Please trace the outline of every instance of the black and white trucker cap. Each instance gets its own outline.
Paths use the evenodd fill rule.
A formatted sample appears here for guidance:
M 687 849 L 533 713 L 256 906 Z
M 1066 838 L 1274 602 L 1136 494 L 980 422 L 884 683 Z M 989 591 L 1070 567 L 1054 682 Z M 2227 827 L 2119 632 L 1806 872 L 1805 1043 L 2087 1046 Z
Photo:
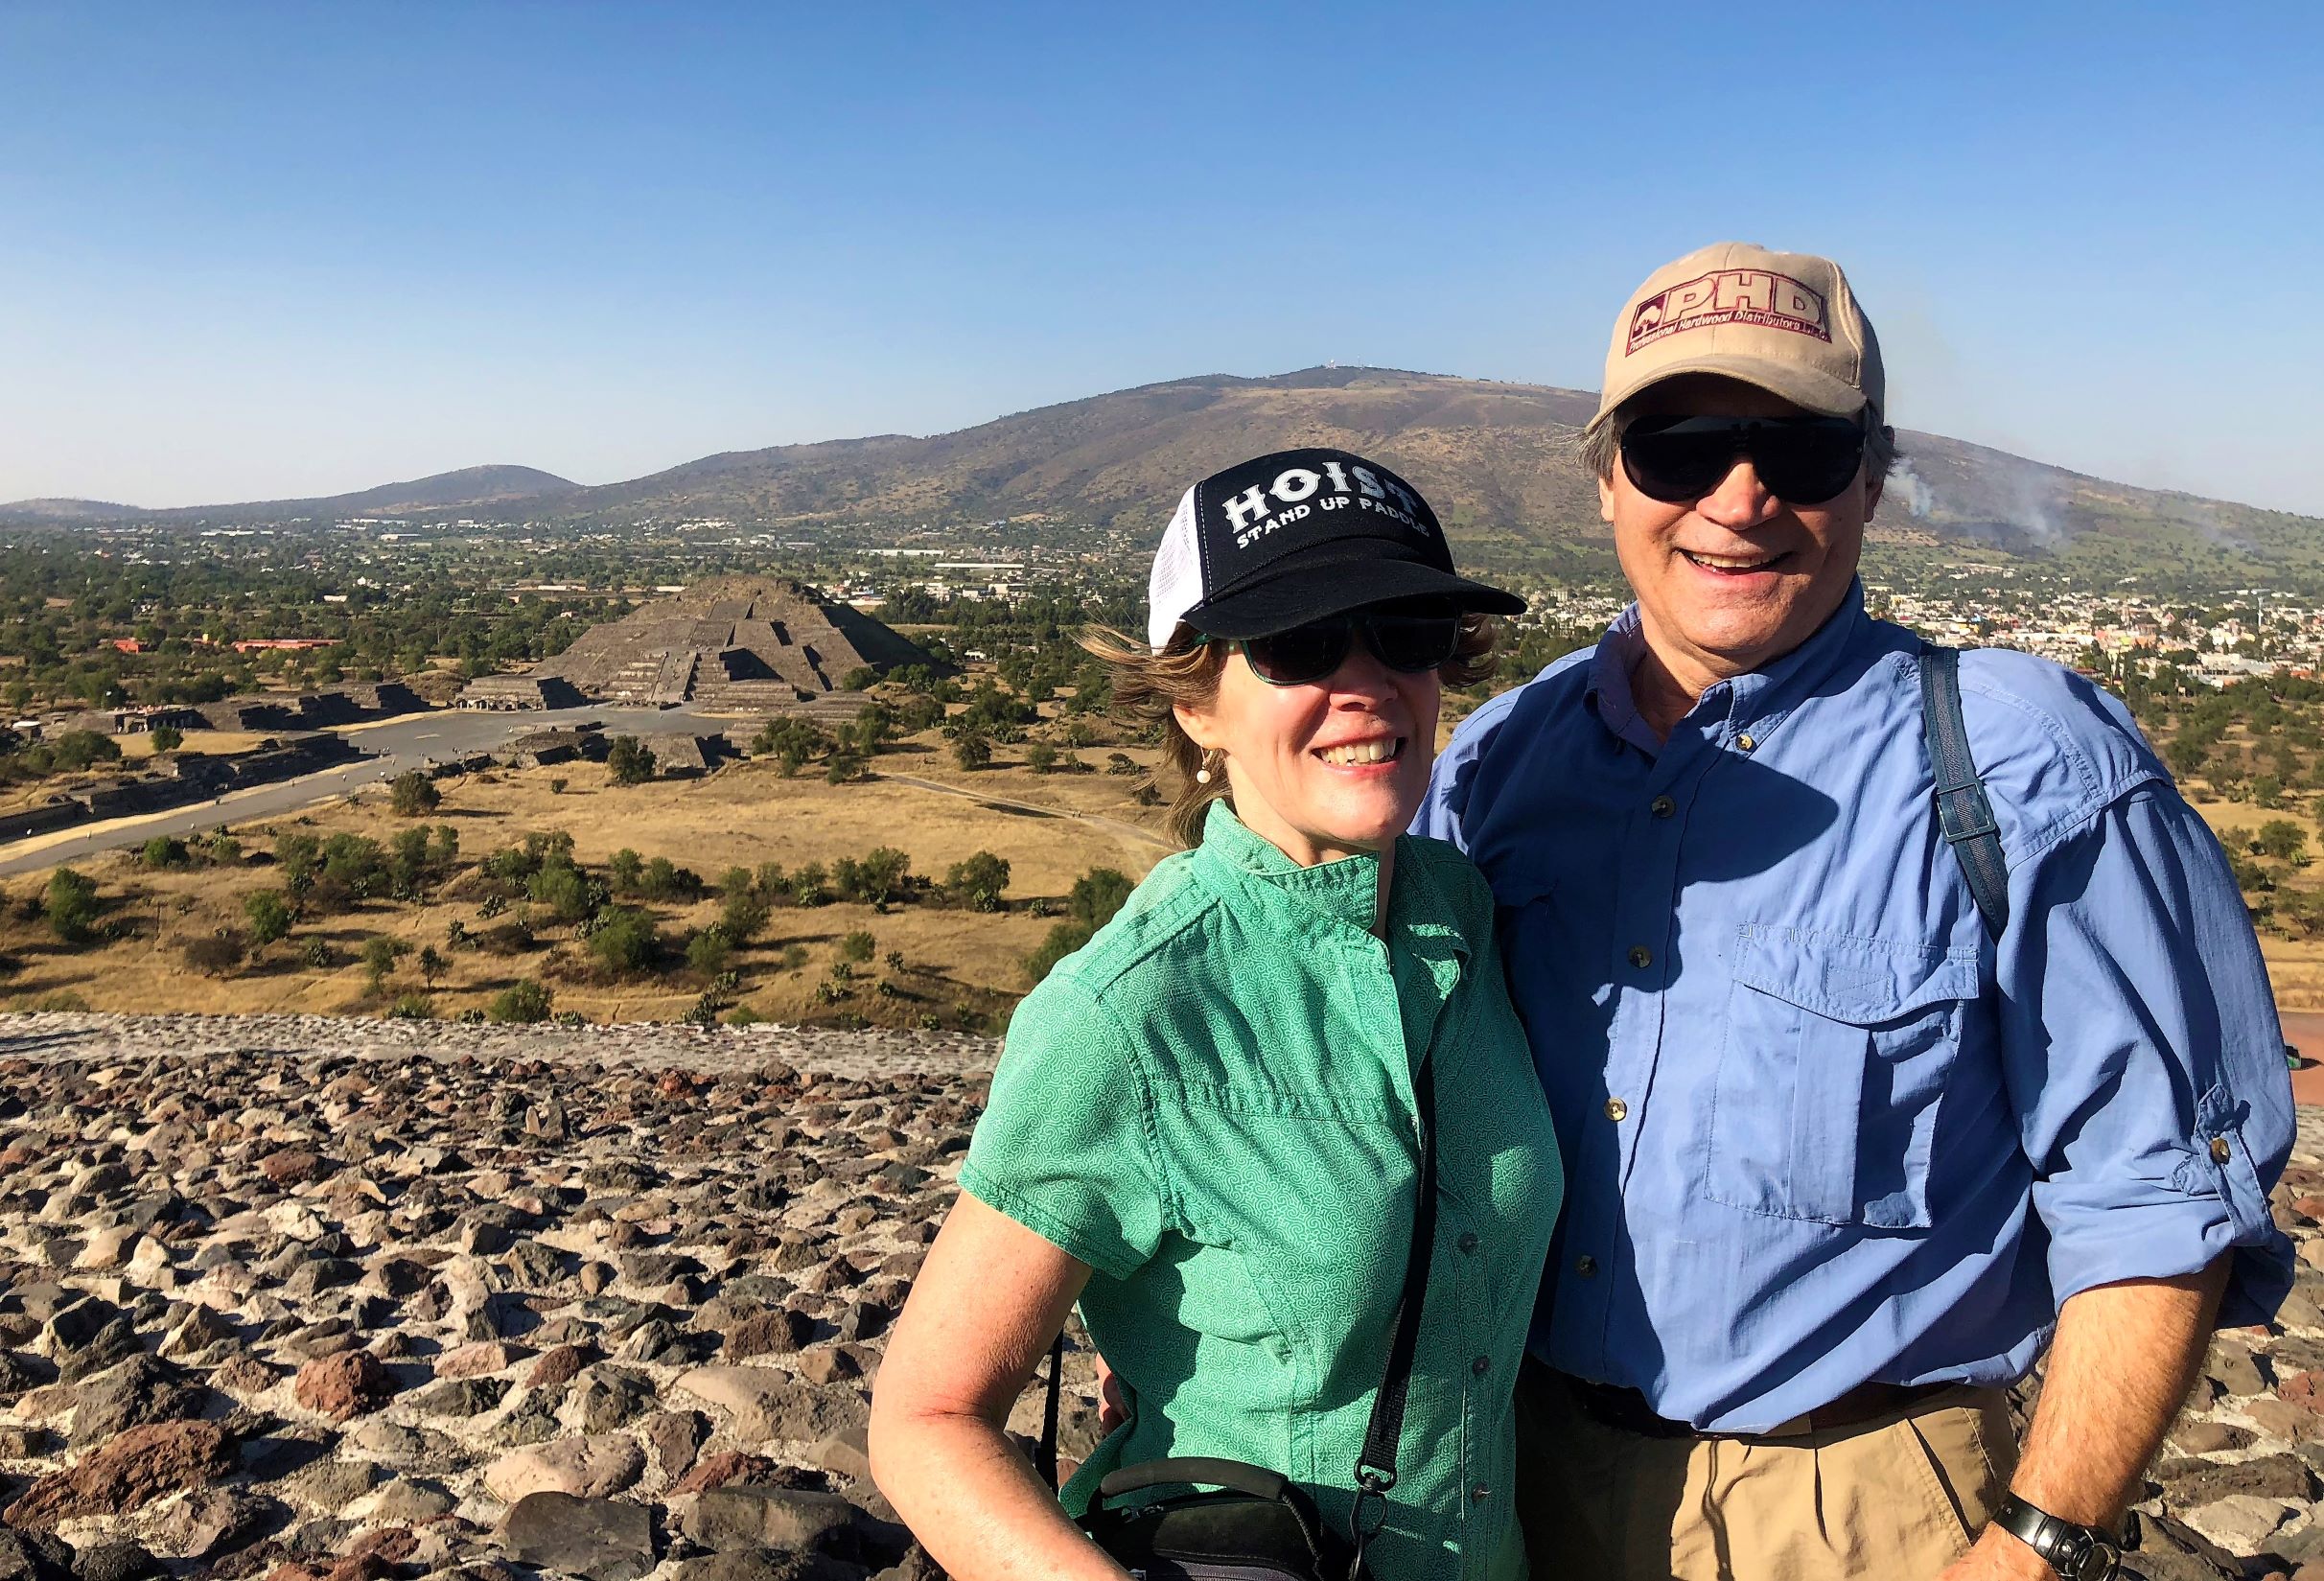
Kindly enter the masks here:
M 1166 645 L 1182 620 L 1208 636 L 1233 639 L 1264 636 L 1377 602 L 1417 596 L 1443 597 L 1464 610 L 1504 615 L 1523 613 L 1523 599 L 1457 575 L 1436 514 L 1411 486 L 1387 468 L 1342 450 L 1312 448 L 1275 453 L 1240 463 L 1197 483 L 1182 497 L 1165 533 L 1150 573 L 1149 640 L 1156 650 Z

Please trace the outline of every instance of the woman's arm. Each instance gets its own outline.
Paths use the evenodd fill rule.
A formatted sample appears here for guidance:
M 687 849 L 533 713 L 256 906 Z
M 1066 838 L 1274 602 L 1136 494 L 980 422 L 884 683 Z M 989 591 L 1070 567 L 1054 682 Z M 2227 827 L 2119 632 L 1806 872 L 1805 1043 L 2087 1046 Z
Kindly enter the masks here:
M 1003 1430 L 1007 1416 L 1089 1277 L 1090 1267 L 972 1196 L 962 1194 L 934 1244 L 889 1341 L 873 1393 L 869 1448 L 873 1478 L 904 1521 L 955 1581 L 1123 1581 L 1127 1573 L 1078 1529 Z

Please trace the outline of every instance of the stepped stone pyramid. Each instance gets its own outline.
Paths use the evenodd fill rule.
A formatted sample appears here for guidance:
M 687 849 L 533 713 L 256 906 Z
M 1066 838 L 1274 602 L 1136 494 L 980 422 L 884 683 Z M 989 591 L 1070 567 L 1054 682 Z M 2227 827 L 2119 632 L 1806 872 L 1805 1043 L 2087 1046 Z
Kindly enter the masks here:
M 928 655 L 883 624 L 794 580 L 764 577 L 727 577 L 706 582 L 587 632 L 565 652 L 534 668 L 533 679 L 565 681 L 593 702 L 641 706 L 689 705 L 713 713 L 785 713 L 837 691 L 849 673 L 860 667 L 931 663 Z

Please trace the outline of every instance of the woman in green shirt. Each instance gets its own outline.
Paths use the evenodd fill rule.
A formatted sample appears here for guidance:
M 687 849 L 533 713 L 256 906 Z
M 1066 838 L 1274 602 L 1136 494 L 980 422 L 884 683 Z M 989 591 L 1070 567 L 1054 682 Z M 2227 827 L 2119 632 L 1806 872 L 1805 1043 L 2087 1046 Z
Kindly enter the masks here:
M 1245 461 L 1188 490 L 1152 571 L 1149 652 L 1114 645 L 1117 700 L 1158 720 L 1184 785 L 1172 825 L 1194 849 L 1164 860 L 1088 945 L 1060 964 L 1019 1008 L 949 1216 L 891 1338 L 874 1396 L 871 1453 L 878 1485 L 956 1581 L 1124 1576 L 1070 1522 L 1108 1470 L 1164 1456 L 1224 1456 L 1285 1474 L 1344 1533 L 1355 1500 L 1355 1468 L 1383 1368 L 1411 1240 L 1419 1163 L 1412 1073 L 1428 1060 L 1435 1095 L 1438 1211 L 1395 1484 L 1365 1561 L 1377 1581 L 1513 1581 L 1526 1570 L 1511 1497 L 1512 1392 L 1563 1184 L 1556 1143 L 1522 1028 L 1505 994 L 1486 883 L 1452 847 L 1404 834 L 1429 782 L 1443 679 L 1474 680 L 1492 651 L 1488 613 L 1517 613 L 1522 601 L 1456 576 L 1433 512 L 1391 471 L 1341 451 L 1299 450 Z M 1078 1298 L 1085 1326 L 1123 1386 L 1128 1414 L 1057 1498 L 1003 1435 L 1005 1417 Z

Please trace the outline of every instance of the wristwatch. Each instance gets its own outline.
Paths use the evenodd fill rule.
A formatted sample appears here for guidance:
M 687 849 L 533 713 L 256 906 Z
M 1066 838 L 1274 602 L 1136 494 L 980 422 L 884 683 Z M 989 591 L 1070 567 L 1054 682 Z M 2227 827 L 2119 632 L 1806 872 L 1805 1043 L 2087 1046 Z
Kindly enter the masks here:
M 2121 1551 L 2117 1540 L 2104 1529 L 2076 1524 L 2051 1515 L 2012 1494 L 2004 1496 L 1990 1523 L 2025 1543 L 2065 1581 L 2111 1581 L 2120 1574 Z

